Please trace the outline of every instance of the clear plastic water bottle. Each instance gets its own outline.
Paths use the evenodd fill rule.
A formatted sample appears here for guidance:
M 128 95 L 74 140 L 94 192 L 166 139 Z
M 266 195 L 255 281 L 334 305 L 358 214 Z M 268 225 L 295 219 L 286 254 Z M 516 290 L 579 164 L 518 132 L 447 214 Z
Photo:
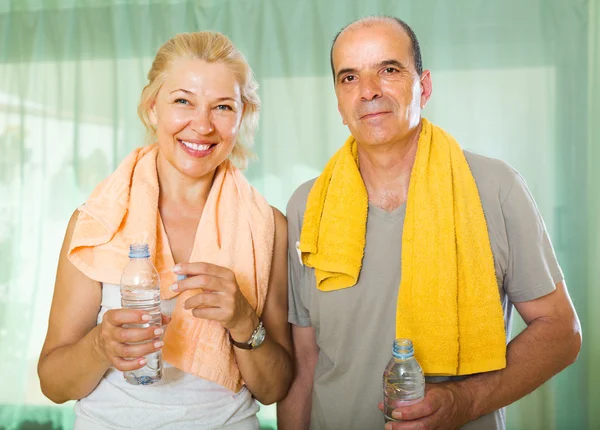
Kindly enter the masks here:
M 149 322 L 142 324 L 127 324 L 122 327 L 143 328 L 154 326 L 161 327 L 160 294 L 160 280 L 158 272 L 150 260 L 149 248 L 147 244 L 131 244 L 129 253 L 130 261 L 122 273 L 120 289 L 121 293 L 121 302 L 122 308 L 146 311 L 151 317 Z M 134 385 L 148 385 L 159 381 L 162 376 L 162 352 L 158 351 L 144 356 L 148 364 L 137 370 L 124 372 L 124 376 L 127 382 Z M 156 340 L 152 339 L 141 343 L 153 342 Z
M 414 357 L 414 351 L 411 339 L 396 339 L 393 344 L 392 356 L 385 369 L 383 377 L 384 403 L 384 413 L 386 422 L 395 422 L 400 421 L 392 418 L 393 409 L 403 406 L 407 406 L 418 402 L 422 400 L 424 396 L 425 386 L 425 381 L 422 369 L 420 365 Z

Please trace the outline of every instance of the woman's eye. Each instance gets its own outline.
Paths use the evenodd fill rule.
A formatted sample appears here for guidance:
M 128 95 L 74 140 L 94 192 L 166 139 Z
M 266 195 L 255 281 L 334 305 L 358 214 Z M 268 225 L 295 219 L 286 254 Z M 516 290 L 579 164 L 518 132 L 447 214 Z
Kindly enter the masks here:
M 175 102 L 177 104 L 182 104 L 186 105 L 189 104 L 189 101 L 185 99 L 179 98 L 180 99 L 176 99 Z
M 227 110 L 231 111 L 234 110 L 230 107 L 232 106 L 227 105 L 218 105 L 217 108 L 219 110 Z

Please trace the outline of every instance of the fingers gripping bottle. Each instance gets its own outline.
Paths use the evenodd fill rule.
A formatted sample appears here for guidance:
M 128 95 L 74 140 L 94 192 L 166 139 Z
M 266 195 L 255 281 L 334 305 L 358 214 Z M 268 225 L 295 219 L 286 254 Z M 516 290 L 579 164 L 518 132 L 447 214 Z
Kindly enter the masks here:
M 422 368 L 415 358 L 411 339 L 396 339 L 393 344 L 392 356 L 385 369 L 383 377 L 384 403 L 384 413 L 386 422 L 395 422 L 399 420 L 392 418 L 392 411 L 398 407 L 405 406 L 416 403 L 422 400 L 424 396 L 425 384 Z
M 150 258 L 149 248 L 147 244 L 131 244 L 129 254 L 130 261 L 122 273 L 120 289 L 121 293 L 121 304 L 124 309 L 143 310 L 151 316 L 151 320 L 143 324 L 127 324 L 122 326 L 128 328 L 146 328 L 152 326 L 161 327 L 160 294 L 160 277 Z M 123 372 L 127 382 L 134 385 L 148 385 L 159 381 L 162 376 L 162 352 L 158 351 L 144 356 L 147 361 L 145 366 L 137 370 Z M 155 342 L 154 338 L 142 343 Z

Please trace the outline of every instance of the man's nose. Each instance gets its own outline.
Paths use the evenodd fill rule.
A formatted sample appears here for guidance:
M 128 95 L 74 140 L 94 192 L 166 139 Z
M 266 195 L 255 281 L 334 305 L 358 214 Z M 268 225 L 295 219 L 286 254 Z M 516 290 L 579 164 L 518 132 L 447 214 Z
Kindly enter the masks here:
M 380 82 L 378 76 L 365 76 L 361 81 L 360 94 L 362 99 L 366 101 L 370 101 L 382 96 L 382 92 Z

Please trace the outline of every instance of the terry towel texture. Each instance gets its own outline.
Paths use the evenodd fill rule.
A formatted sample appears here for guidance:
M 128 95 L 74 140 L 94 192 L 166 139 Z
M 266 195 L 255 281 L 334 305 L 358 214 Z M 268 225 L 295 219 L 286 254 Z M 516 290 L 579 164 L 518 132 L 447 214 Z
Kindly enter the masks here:
M 156 167 L 158 146 L 152 145 L 134 150 L 118 167 L 115 172 L 99 185 L 81 208 L 68 252 L 70 261 L 89 278 L 105 283 L 119 284 L 122 271 L 129 261 L 128 255 L 129 245 L 133 243 L 147 243 L 156 267 L 160 275 L 162 300 L 177 297 L 175 310 L 164 336 L 163 358 L 181 370 L 215 382 L 237 393 L 243 383 L 226 330 L 217 322 L 195 318 L 190 311 L 183 308 L 183 302 L 197 292 L 189 291 L 179 294 L 168 289 L 176 280 L 171 270 L 174 263 L 158 209 L 159 188 Z M 260 316 L 263 310 L 269 281 L 274 240 L 274 218 L 271 206 L 247 181 L 240 171 L 226 160 L 217 169 L 212 186 L 199 223 L 190 262 L 208 262 L 229 268 L 234 272 L 241 291 Z
M 399 288 L 396 316 L 396 337 L 413 339 L 416 356 L 425 373 L 431 375 L 464 375 L 500 369 L 506 367 L 506 334 L 486 222 L 477 187 L 461 148 L 451 135 L 422 118 L 422 128 L 410 181 L 402 241 L 402 277 Z M 356 143 L 352 135 L 331 159 L 309 193 L 300 240 L 300 247 L 304 264 L 315 269 L 317 288 L 326 292 L 356 285 L 360 273 L 365 245 L 368 197 L 359 169 Z

